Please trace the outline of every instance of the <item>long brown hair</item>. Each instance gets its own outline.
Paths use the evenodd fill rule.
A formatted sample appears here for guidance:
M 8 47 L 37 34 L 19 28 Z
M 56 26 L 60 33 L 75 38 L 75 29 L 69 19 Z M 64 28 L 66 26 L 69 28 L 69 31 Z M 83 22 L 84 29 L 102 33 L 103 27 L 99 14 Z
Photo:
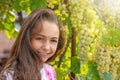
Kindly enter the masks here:
M 34 11 L 25 19 L 25 21 L 23 23 L 20 31 L 18 37 L 17 37 L 15 42 L 12 48 L 10 55 L 10 57 L 9 57 L 5 67 L 4 66 L 3 72 L 7 70 L 12 67 L 14 71 L 13 80 L 41 80 L 41 78 L 39 70 L 37 66 L 38 63 L 40 63 L 42 68 L 43 63 L 42 65 L 42 62 L 38 57 L 35 50 L 34 51 L 31 45 L 30 38 L 31 40 L 31 35 L 34 29 L 38 22 L 41 22 L 45 20 L 53 22 L 59 27 L 59 30 L 60 32 L 58 45 L 55 55 L 54 55 L 50 58 L 49 58 L 47 62 L 54 60 L 59 53 L 60 53 L 63 48 L 65 43 L 65 39 L 63 29 L 60 24 L 57 17 L 54 12 L 50 9 L 38 9 Z

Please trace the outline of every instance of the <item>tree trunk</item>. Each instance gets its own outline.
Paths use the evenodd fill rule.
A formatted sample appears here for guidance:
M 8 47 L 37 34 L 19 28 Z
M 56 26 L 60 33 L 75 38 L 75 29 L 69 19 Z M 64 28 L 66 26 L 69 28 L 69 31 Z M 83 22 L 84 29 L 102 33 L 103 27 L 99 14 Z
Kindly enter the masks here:
M 71 38 L 70 37 L 67 41 L 65 48 L 63 52 L 64 53 L 60 55 L 60 60 L 59 58 L 58 66 L 56 67 L 60 68 L 61 63 L 64 56 L 66 52 L 70 42 L 71 42 Z
M 71 67 L 73 66 L 72 63 L 73 65 L 72 57 L 74 57 L 76 53 L 76 33 L 75 28 L 72 28 L 72 36 L 71 49 Z M 70 75 L 70 80 L 75 80 L 75 73 L 71 72 Z
M 18 16 L 18 21 L 20 24 L 21 25 L 23 21 L 23 19 L 22 12 L 17 12 Z

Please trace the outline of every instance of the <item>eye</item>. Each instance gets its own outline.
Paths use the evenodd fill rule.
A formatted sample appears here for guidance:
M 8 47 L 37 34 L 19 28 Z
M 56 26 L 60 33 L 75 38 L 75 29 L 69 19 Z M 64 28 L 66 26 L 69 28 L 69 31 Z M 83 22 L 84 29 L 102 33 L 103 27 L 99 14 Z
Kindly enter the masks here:
M 57 40 L 51 40 L 51 42 L 56 43 L 59 41 Z
M 42 40 L 42 37 L 36 37 L 36 40 Z

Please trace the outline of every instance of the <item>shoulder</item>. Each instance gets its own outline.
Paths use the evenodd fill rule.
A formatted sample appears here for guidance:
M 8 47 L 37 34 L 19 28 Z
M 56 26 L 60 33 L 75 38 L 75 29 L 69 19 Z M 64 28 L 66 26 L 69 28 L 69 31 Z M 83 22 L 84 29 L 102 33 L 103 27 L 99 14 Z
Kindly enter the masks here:
M 54 68 L 50 65 L 48 64 L 44 64 L 44 69 L 48 71 L 56 74 L 56 72 Z
M 53 78 L 52 80 L 56 80 L 56 72 L 54 68 L 50 65 L 48 64 L 44 64 L 43 68 L 44 68 L 46 75 Z
M 54 69 L 51 65 L 47 64 L 44 64 L 44 68 L 51 69 L 49 70 L 54 70 Z
M 0 77 L 4 77 L 4 79 L 2 80 L 13 80 L 13 73 L 14 73 L 13 69 L 9 68 L 11 69 L 8 69 L 2 72 Z

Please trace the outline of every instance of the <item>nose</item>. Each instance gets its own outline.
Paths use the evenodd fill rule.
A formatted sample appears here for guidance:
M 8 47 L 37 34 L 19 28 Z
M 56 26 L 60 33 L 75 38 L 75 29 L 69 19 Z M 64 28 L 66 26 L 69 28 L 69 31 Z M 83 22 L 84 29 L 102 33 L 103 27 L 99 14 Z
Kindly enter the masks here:
M 44 50 L 49 52 L 51 47 L 50 43 L 49 42 L 49 41 L 45 42 L 44 42 L 42 47 L 43 49 Z

